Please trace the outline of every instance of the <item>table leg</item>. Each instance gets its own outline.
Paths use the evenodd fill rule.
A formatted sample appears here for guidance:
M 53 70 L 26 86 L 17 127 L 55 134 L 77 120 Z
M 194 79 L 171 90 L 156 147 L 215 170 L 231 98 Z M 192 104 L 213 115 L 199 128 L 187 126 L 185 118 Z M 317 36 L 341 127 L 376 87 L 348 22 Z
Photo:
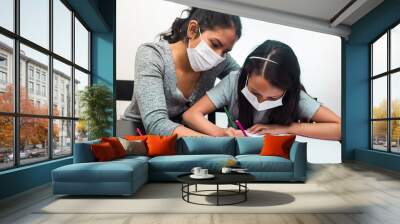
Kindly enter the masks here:
M 217 206 L 219 206 L 219 184 L 217 184 Z
M 247 201 L 247 191 L 248 193 L 247 185 L 247 181 L 245 184 L 245 201 Z
M 187 187 L 187 192 L 188 190 L 187 197 L 187 201 L 190 202 L 189 200 L 190 190 L 190 184 L 188 184 Z
M 195 192 L 197 192 L 198 191 L 197 184 L 195 184 Z

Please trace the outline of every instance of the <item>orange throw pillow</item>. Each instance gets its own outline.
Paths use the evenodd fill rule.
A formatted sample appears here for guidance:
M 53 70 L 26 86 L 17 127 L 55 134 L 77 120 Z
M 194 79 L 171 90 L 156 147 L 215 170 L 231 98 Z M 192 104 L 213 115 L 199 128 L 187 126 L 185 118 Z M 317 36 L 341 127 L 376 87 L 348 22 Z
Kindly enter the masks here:
M 107 142 L 103 142 L 98 144 L 93 144 L 91 145 L 91 149 L 97 161 L 103 162 L 104 161 L 109 161 L 117 158 L 117 157 L 113 148 L 111 144 Z
M 101 137 L 101 142 L 106 142 L 110 143 L 110 144 L 114 150 L 115 154 L 117 157 L 118 158 L 125 157 L 126 155 L 126 151 L 123 146 L 118 139 L 119 138 L 113 137 L 103 137 L 102 139 Z
M 152 157 L 166 155 L 175 155 L 176 153 L 176 143 L 177 135 L 168 136 L 164 136 L 148 135 L 146 141 L 148 149 L 148 156 Z
M 265 156 L 278 156 L 283 157 L 287 159 L 290 159 L 290 149 L 296 137 L 295 135 L 265 135 L 264 138 L 264 142 L 263 147 L 260 153 L 260 155 Z

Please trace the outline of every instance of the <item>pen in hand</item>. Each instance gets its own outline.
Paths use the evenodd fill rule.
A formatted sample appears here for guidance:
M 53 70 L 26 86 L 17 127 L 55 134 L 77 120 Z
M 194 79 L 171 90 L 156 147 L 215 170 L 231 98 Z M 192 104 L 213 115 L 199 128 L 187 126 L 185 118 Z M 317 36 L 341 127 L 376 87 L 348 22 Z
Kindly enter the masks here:
M 238 127 L 239 127 L 242 132 L 244 136 L 248 137 L 247 133 L 246 132 L 241 124 L 239 120 L 236 120 L 235 122 Z

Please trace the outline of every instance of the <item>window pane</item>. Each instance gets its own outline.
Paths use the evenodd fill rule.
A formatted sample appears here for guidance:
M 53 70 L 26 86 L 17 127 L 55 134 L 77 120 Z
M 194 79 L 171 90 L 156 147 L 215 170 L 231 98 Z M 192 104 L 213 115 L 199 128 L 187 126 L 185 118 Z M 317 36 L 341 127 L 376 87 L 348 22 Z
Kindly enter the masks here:
M 75 69 L 75 117 L 79 117 L 81 113 L 81 109 L 79 105 L 80 101 L 80 94 L 85 88 L 85 87 L 89 85 L 89 75 L 80 71 L 81 70 Z
M 42 46 L 43 47 L 48 48 L 49 42 L 49 0 L 34 0 L 36 1 L 28 0 L 20 0 L 20 31 L 22 36 Z
M 72 154 L 72 121 L 70 120 L 53 120 L 53 157 L 58 157 Z
M 375 118 L 386 118 L 387 116 L 387 77 L 385 76 L 373 80 L 372 86 L 373 90 L 372 96 L 373 98 L 373 113 L 372 117 Z
M 1 11 L 0 16 L 0 26 L 9 30 L 11 31 L 15 30 L 13 28 L 13 16 L 14 18 L 13 0 L 0 0 L 0 7 Z
M 75 20 L 75 63 L 83 67 L 84 68 L 89 69 L 89 33 L 86 29 L 80 22 L 76 17 Z
M 21 113 L 30 114 L 35 114 L 48 115 L 48 104 L 49 99 L 48 94 L 48 56 L 37 51 L 22 44 L 21 43 L 20 76 L 20 80 L 21 84 L 20 91 L 20 107 Z
M 391 116 L 394 117 L 400 118 L 400 88 L 399 90 L 400 84 L 400 72 L 396 73 L 391 75 Z
M 376 75 L 387 71 L 387 34 L 385 34 L 374 43 L 372 47 L 373 49 L 372 55 L 373 61 L 373 75 Z
M 372 129 L 373 135 L 372 133 L 373 149 L 375 149 L 385 151 L 387 151 L 387 121 L 373 121 L 372 124 Z
M 395 120 L 391 121 L 391 143 L 392 141 L 391 150 L 393 152 L 400 153 L 400 120 Z
M 2 35 L 0 35 L 0 111 L 5 112 L 13 112 L 14 102 L 14 89 L 13 56 L 13 40 Z
M 79 121 L 75 121 L 75 143 L 79 142 L 83 142 L 88 140 L 88 131 L 86 122 L 83 120 L 77 120 Z
M 391 69 L 399 68 L 400 66 L 400 24 L 391 30 Z
M 71 56 L 72 46 L 71 42 L 72 34 L 72 23 L 71 25 L 72 12 L 59 0 L 53 0 L 53 18 L 54 16 L 53 25 L 53 51 L 58 54 L 70 60 L 71 60 Z
M 20 164 L 25 164 L 37 162 L 43 160 L 49 159 L 48 146 L 48 119 L 39 118 L 21 117 L 20 120 Z
M 13 118 L 9 116 L 0 116 L 0 166 L 0 170 L 3 169 L 7 168 L 12 167 L 14 163 L 13 148 Z
M 54 59 L 53 62 L 53 92 L 52 90 L 53 98 L 53 115 L 67 117 L 72 117 L 72 83 L 71 66 L 65 64 L 59 61 Z

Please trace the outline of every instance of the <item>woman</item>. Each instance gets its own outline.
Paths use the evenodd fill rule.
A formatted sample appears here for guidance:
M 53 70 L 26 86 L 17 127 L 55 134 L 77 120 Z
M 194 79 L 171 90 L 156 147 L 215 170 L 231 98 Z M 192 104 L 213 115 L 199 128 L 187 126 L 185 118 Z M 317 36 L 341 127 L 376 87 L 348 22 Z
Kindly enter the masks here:
M 218 136 L 241 136 L 242 132 L 232 128 L 225 129 L 218 127 L 204 118 L 205 115 L 225 106 L 229 108 L 234 120 L 238 119 L 248 132 L 256 134 L 286 134 L 286 133 L 305 136 L 314 138 L 338 140 L 341 138 L 341 131 L 340 118 L 330 110 L 306 94 L 300 80 L 300 67 L 296 56 L 290 47 L 278 41 L 267 40 L 256 48 L 246 59 L 241 71 L 233 72 L 223 79 L 216 87 L 211 90 L 191 108 L 184 113 L 183 117 L 188 126 L 199 132 L 209 135 Z M 303 123 L 299 122 L 304 120 L 309 122 Z
M 181 125 L 181 116 L 188 108 L 205 95 L 206 91 L 212 88 L 217 77 L 223 78 L 232 71 L 240 69 L 239 65 L 234 61 L 228 53 L 241 35 L 241 22 L 239 17 L 211 11 L 197 8 L 188 9 L 189 15 L 185 18 L 177 18 L 172 25 L 170 32 L 161 34 L 159 43 L 147 43 L 140 46 L 137 51 L 135 65 L 135 84 L 132 102 L 126 110 L 122 119 L 129 120 L 134 127 L 144 128 L 148 134 L 165 135 L 192 136 L 201 134 Z

